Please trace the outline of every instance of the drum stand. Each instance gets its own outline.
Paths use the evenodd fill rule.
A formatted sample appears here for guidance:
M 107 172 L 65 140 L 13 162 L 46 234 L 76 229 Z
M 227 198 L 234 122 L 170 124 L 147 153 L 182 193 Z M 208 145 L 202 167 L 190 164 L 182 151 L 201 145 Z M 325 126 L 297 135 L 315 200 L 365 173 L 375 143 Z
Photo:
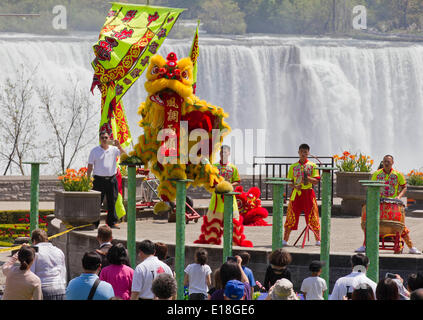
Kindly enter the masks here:
M 401 254 L 403 250 L 404 246 L 404 241 L 401 236 L 401 232 L 396 232 L 395 234 L 391 234 L 379 235 L 379 250 L 389 250 L 394 251 L 395 254 Z M 366 233 L 364 236 L 364 245 L 366 245 Z
M 309 241 L 310 240 L 309 233 L 310 230 L 314 233 L 317 238 L 318 238 L 318 234 L 314 231 L 308 223 L 307 223 L 306 227 L 303 230 L 300 235 L 297 239 L 293 246 L 295 246 L 303 234 L 304 234 L 303 242 L 301 247 L 304 248 L 306 239 Z
M 380 241 L 381 243 L 379 249 L 382 250 L 393 250 L 395 254 L 399 254 L 403 252 L 404 242 L 401 237 L 399 232 L 394 233 L 396 234 L 388 234 L 381 236 L 380 237 Z M 385 244 L 388 243 L 394 243 L 390 245 Z

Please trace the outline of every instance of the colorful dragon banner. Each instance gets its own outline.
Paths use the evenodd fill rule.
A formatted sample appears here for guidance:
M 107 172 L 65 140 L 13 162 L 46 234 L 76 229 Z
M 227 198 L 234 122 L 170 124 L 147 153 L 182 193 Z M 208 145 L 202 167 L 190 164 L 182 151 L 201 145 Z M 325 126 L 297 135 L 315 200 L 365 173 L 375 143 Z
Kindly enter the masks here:
M 190 52 L 190 57 L 193 64 L 193 91 L 194 95 L 196 93 L 197 75 L 197 62 L 199 53 L 199 49 L 198 40 L 199 39 L 198 35 L 199 31 L 200 20 L 198 20 L 196 30 L 192 44 Z
M 99 40 L 93 47 L 95 58 L 92 63 L 94 74 L 91 90 L 98 86 L 101 92 L 101 115 L 100 128 L 106 128 L 121 144 L 123 148 L 128 147 L 131 141 L 131 137 L 125 113 L 121 99 L 127 91 L 143 73 L 148 64 L 150 57 L 156 53 L 184 9 L 148 6 L 113 2 L 105 23 L 100 33 Z M 116 130 L 111 129 L 116 125 Z
M 129 89 L 142 74 L 148 65 L 150 57 L 156 53 L 167 36 L 184 9 L 159 7 L 113 2 L 106 19 L 97 42 L 93 47 L 95 58 L 92 63 L 94 73 L 91 92 L 98 86 L 101 93 L 101 111 L 100 130 L 107 130 L 110 136 L 119 141 L 123 148 L 129 147 L 132 139 L 121 99 Z M 119 195 L 116 204 L 116 211 L 119 219 L 126 213 L 123 204 L 120 170 L 118 170 Z

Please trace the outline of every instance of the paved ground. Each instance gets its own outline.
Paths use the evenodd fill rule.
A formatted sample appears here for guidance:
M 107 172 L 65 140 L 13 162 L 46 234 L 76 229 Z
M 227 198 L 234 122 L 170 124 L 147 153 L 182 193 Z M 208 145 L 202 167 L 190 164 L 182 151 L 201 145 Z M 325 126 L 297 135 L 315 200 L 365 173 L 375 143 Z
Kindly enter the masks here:
M 345 253 L 349 254 L 353 253 L 355 249 L 362 245 L 363 237 L 363 233 L 360 226 L 360 217 L 352 218 L 331 218 L 331 252 L 336 253 Z M 176 236 L 175 223 L 171 223 L 161 220 L 146 220 L 142 221 L 137 221 L 136 230 L 136 235 L 138 240 L 149 239 L 153 241 L 161 241 L 171 244 L 175 243 Z M 272 226 L 264 227 L 245 227 L 244 231 L 247 239 L 252 241 L 255 248 L 263 248 L 267 249 L 271 248 L 272 236 Z M 305 247 L 301 249 L 302 237 L 295 247 L 292 246 L 305 226 L 304 219 L 302 216 L 298 230 L 292 232 L 286 249 L 291 252 L 320 253 L 320 248 L 315 246 L 314 236 L 310 231 L 310 241 L 306 243 Z M 419 249 L 423 249 L 423 218 L 406 218 L 406 224 L 410 230 L 412 239 Z M 197 223 L 190 222 L 186 226 L 186 233 L 185 238 L 187 244 L 191 243 L 198 238 L 200 233 L 201 221 Z M 126 223 L 120 223 L 121 229 L 112 231 L 115 239 L 126 239 L 127 230 Z M 381 251 L 380 255 L 390 255 L 389 251 Z M 89 234 L 95 234 L 97 231 L 83 231 Z M 265 220 L 272 224 L 272 217 L 269 217 Z M 408 250 L 404 250 L 404 255 L 408 255 Z

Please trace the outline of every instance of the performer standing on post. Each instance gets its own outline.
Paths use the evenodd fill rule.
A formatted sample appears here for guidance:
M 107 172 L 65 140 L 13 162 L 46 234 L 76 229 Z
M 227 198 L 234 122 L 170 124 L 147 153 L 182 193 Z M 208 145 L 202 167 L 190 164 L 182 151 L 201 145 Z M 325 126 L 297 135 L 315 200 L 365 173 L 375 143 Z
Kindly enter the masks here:
M 107 215 L 106 222 L 109 227 L 119 229 L 116 223 L 118 220 L 115 209 L 115 205 L 118 195 L 118 183 L 116 178 L 117 166 L 117 159 L 121 154 L 125 152 L 120 145 L 118 140 L 110 140 L 110 134 L 105 130 L 100 132 L 100 145 L 93 148 L 90 153 L 88 161 L 88 167 L 87 174 L 89 178 L 93 172 L 93 190 L 100 191 L 101 193 L 101 203 L 103 202 L 105 194 L 107 198 Z
M 213 191 L 207 215 L 203 217 L 203 224 L 201 228 L 202 233 L 197 241 L 196 239 L 193 243 L 206 244 L 221 244 L 221 237 L 223 234 L 224 200 L 224 196 Z M 228 145 L 222 145 L 220 152 L 220 162 L 213 165 L 219 169 L 219 174 L 234 187 L 238 186 L 241 180 L 236 166 L 229 162 L 230 148 Z M 233 243 L 238 246 L 253 247 L 251 241 L 245 240 L 244 229 L 242 222 L 242 218 L 239 214 L 236 198 L 233 196 Z
M 382 198 L 396 199 L 400 200 L 405 194 L 407 189 L 406 185 L 406 181 L 403 174 L 397 170 L 393 169 L 394 160 L 392 155 L 385 155 L 382 162 L 383 167 L 374 172 L 372 176 L 371 180 L 384 182 L 386 186 L 382 190 L 380 196 Z M 422 254 L 416 247 L 414 247 L 409 235 L 410 230 L 404 225 L 404 230 L 401 235 L 405 242 L 409 248 L 409 253 L 414 254 Z M 365 252 L 366 249 L 365 244 L 356 250 L 356 252 Z
M 233 164 L 229 162 L 230 152 L 230 147 L 227 145 L 223 145 L 221 148 L 220 153 L 220 157 L 221 159 L 219 163 L 213 164 L 219 169 L 219 173 L 223 178 L 224 176 L 225 180 L 231 183 L 233 187 L 234 187 L 240 184 L 240 178 L 237 167 Z
M 284 236 L 283 245 L 287 245 L 290 234 L 292 230 L 298 230 L 299 215 L 304 212 L 306 224 L 308 224 L 315 235 L 316 245 L 320 246 L 320 227 L 318 207 L 313 186 L 319 182 L 320 178 L 319 172 L 316 164 L 308 160 L 310 148 L 308 144 L 301 144 L 298 151 L 299 157 L 299 161 L 291 165 L 288 172 L 288 179 L 292 179 L 294 188 L 291 195 L 288 207 L 285 224 L 284 225 Z

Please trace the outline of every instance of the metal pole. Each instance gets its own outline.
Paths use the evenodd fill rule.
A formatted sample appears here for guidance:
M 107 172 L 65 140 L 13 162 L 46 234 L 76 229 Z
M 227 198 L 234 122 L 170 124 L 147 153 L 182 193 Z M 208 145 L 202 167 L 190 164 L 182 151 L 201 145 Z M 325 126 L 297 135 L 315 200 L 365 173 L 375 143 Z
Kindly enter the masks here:
M 282 245 L 283 237 L 283 201 L 284 203 L 283 194 L 283 188 L 282 190 L 283 185 L 277 184 L 273 184 L 273 201 L 272 224 L 272 251 L 273 251 L 279 248 L 282 248 L 283 244 Z
M 224 201 L 224 223 L 223 244 L 223 263 L 226 263 L 227 257 L 232 256 L 233 232 L 233 196 L 234 192 L 229 192 L 222 194 L 216 194 L 216 197 L 219 197 L 223 195 Z
M 130 258 L 130 262 L 133 269 L 136 265 L 136 166 L 132 165 L 128 165 L 128 202 L 127 207 L 128 205 L 127 222 L 127 241 L 128 253 Z
M 379 231 L 380 209 L 380 187 L 385 184 L 367 183 L 362 185 L 368 188 L 366 203 L 366 249 L 366 254 L 368 257 L 370 262 L 367 273 L 368 277 L 377 283 L 379 280 Z
M 39 223 L 39 172 L 40 164 L 46 164 L 46 162 L 22 162 L 25 164 L 31 164 L 31 189 L 30 212 L 30 236 L 34 230 L 39 227 L 38 221 Z
M 380 181 L 374 180 L 359 180 L 359 183 L 364 184 L 380 184 Z M 366 246 L 367 238 L 367 221 L 368 221 L 366 217 L 365 224 L 365 237 L 364 246 Z M 369 197 L 369 188 L 366 188 L 366 202 Z M 366 208 L 367 208 L 367 204 L 366 203 Z
M 286 178 L 274 178 L 270 179 L 267 179 L 271 181 L 266 184 L 271 184 L 273 188 L 273 200 L 272 223 L 272 251 L 283 247 L 283 211 L 284 195 L 283 197 L 284 186 L 290 183 L 291 180 Z
M 175 257 L 175 270 L 177 285 L 177 300 L 184 300 L 184 276 L 185 254 L 185 223 L 186 225 L 185 213 L 186 203 L 185 205 L 186 197 L 186 183 L 193 180 L 173 180 L 176 181 L 176 234 Z
M 38 228 L 39 214 L 39 164 L 35 163 L 31 163 L 31 194 L 30 217 L 30 234 L 32 234 L 32 231 Z
M 321 261 L 325 261 L 325 265 L 323 266 L 322 271 L 321 277 L 325 280 L 328 288 L 329 288 L 330 268 L 330 240 L 331 218 L 332 192 L 331 172 L 337 168 L 319 167 L 322 171 L 322 186 L 321 209 L 321 236 L 320 259 Z M 324 299 L 327 300 L 329 290 L 326 290 L 324 294 Z

